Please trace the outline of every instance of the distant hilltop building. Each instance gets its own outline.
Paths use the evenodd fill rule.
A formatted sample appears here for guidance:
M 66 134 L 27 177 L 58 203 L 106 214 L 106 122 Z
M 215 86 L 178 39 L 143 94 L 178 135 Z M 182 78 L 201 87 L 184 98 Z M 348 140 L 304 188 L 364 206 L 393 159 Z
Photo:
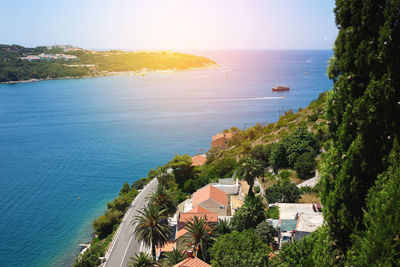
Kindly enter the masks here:
M 230 132 L 226 132 L 228 133 L 219 133 L 212 137 L 211 146 L 212 147 L 216 147 L 222 149 L 226 149 L 227 147 L 227 142 L 231 137 L 232 139 L 233 134 Z
M 46 54 L 42 53 L 38 55 L 31 55 L 24 57 L 19 57 L 19 59 L 29 61 L 49 60 L 56 60 L 60 59 L 67 60 L 73 60 L 77 59 L 77 57 L 73 55 L 57 54 Z

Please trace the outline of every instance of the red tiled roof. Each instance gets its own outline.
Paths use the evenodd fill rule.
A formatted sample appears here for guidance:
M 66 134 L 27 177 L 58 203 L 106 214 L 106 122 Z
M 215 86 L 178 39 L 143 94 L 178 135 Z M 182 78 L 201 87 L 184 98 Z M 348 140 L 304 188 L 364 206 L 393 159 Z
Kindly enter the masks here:
M 176 240 L 187 233 L 189 231 L 183 228 L 177 232 L 175 239 Z
M 208 222 L 218 222 L 218 214 L 215 212 L 206 212 L 208 213 L 200 212 L 193 212 L 189 213 L 180 213 L 179 220 L 179 222 L 183 222 L 185 223 L 189 221 L 195 217 L 203 218 Z
M 164 246 L 160 248 L 161 247 L 157 247 L 157 252 L 172 252 L 174 247 L 175 247 L 175 242 L 167 242 Z
M 186 259 L 173 266 L 174 267 L 211 267 L 211 265 L 210 265 L 196 257 L 190 257 Z
M 202 166 L 207 160 L 207 158 L 205 156 L 201 155 L 197 155 L 193 157 L 192 158 L 192 164 L 190 165 L 195 166 Z
M 224 191 L 220 190 L 215 187 L 209 185 L 200 189 L 193 194 L 193 198 L 192 203 L 193 207 L 197 206 L 201 203 L 208 199 L 212 199 L 225 206 L 226 208 L 227 204 L 227 195 Z
M 195 206 L 197 207 L 193 208 L 189 211 L 186 213 L 198 213 L 200 212 L 205 213 L 209 213 L 211 212 L 206 209 L 200 206 Z

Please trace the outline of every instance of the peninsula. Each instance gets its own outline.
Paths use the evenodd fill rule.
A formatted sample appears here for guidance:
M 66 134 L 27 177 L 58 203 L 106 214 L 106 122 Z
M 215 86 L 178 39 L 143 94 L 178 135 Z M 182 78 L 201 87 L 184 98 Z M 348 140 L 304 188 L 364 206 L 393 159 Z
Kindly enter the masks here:
M 61 79 L 68 78 L 91 77 L 120 74 L 143 74 L 149 72 L 168 72 L 216 67 L 217 63 L 207 58 L 184 53 L 160 50 L 148 50 L 131 52 L 119 50 L 98 51 L 92 50 L 88 50 L 68 45 L 48 46 L 40 46 L 33 48 L 28 48 L 17 45 L 4 45 L 0 44 L 0 83 L 8 83 L 49 79 Z

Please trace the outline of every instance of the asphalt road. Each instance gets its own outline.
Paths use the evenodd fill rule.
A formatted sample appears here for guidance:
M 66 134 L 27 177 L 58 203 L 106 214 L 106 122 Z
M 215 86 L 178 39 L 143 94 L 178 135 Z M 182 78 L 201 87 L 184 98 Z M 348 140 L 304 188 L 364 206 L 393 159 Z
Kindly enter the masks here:
M 158 183 L 157 179 L 153 179 L 139 194 L 132 203 L 132 207 L 128 210 L 123 219 L 117 231 L 115 239 L 113 243 L 111 244 L 110 249 L 106 255 L 106 260 L 103 266 L 112 267 L 127 267 L 131 257 L 132 257 L 137 253 L 144 249 L 149 251 L 149 249 L 144 247 L 144 245 L 135 238 L 134 231 L 136 225 L 133 225 L 133 223 L 135 216 L 139 215 L 138 211 L 144 208 L 147 201 L 146 197 L 156 190 Z

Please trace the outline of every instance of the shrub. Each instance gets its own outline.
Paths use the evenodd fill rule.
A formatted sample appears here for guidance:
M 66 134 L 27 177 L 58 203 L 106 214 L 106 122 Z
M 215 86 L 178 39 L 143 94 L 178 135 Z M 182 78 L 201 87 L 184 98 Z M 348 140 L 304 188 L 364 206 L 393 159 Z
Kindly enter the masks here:
M 101 216 L 94 220 L 93 225 L 94 230 L 96 234 L 98 234 L 100 239 L 103 239 L 113 231 L 115 225 L 119 224 L 122 216 L 124 214 L 116 210 L 107 210 L 105 214 Z
M 275 207 L 270 207 L 266 212 L 266 218 L 279 219 L 279 207 L 277 206 L 273 206 Z
M 272 227 L 268 222 L 264 221 L 257 225 L 255 232 L 262 241 L 269 246 L 269 245 L 274 244 L 276 243 L 274 239 L 274 237 L 276 237 L 279 235 L 278 234 L 275 228 Z
M 316 166 L 315 155 L 313 152 L 306 152 L 304 153 L 298 157 L 294 165 L 294 169 L 295 169 L 300 179 L 304 179 L 308 178 L 312 175 L 315 170 Z
M 300 191 L 294 183 L 290 182 L 282 182 L 284 183 L 280 183 L 273 185 L 273 186 L 266 189 L 265 192 L 266 197 L 269 203 L 273 203 L 277 202 L 284 203 L 293 203 L 300 199 Z
M 259 186 L 255 186 L 253 189 L 254 193 L 259 194 L 260 192 L 260 187 Z
M 210 250 L 211 258 L 211 265 L 215 267 L 235 266 L 236 267 L 259 266 L 268 266 L 268 258 L 270 250 L 259 238 L 253 229 L 251 229 L 241 232 L 234 231 L 234 232 L 220 236 Z
M 259 196 L 253 197 L 255 196 L 247 196 L 244 204 L 234 215 L 231 221 L 233 230 L 242 231 L 250 228 L 254 228 L 261 222 L 265 220 L 265 205 Z

